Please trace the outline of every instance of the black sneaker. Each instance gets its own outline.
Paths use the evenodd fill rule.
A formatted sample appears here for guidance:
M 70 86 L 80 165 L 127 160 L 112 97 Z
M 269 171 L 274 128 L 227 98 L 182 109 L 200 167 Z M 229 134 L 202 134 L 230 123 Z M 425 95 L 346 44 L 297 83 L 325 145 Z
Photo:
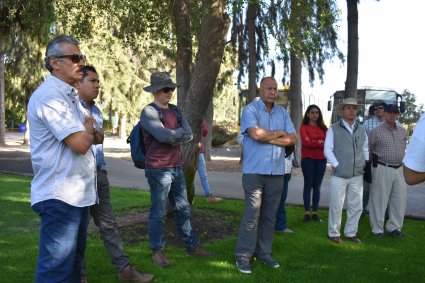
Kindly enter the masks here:
M 239 271 L 244 274 L 251 274 L 252 272 L 250 261 L 250 259 L 246 257 L 237 257 L 236 260 L 236 265 Z
M 311 218 L 313 221 L 322 222 L 322 220 L 317 213 L 313 213 Z
M 304 216 L 304 220 L 305 222 L 309 222 L 311 219 L 310 214 L 305 214 Z
M 280 266 L 279 262 L 278 262 L 275 260 L 270 256 L 266 256 L 266 257 L 259 258 L 255 258 L 259 261 L 268 266 L 275 268 L 279 268 Z
M 396 229 L 397 230 L 394 230 L 389 234 L 393 237 L 402 237 L 402 238 L 407 236 L 407 234 L 401 231 Z
M 380 238 L 384 238 L 384 233 L 373 233 L 374 236 Z

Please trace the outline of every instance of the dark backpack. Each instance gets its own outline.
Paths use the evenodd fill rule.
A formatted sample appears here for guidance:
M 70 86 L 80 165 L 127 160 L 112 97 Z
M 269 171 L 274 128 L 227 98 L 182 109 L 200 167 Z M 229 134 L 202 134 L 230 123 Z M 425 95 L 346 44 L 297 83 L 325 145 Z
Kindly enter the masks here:
M 131 157 L 134 163 L 134 166 L 140 169 L 144 169 L 145 167 L 146 152 L 146 148 L 143 135 L 141 122 L 139 121 L 133 128 L 127 140 L 127 144 L 130 144 L 131 153 Z M 181 114 L 178 108 L 174 104 L 169 104 L 169 108 L 171 108 L 176 114 L 179 127 L 181 123 Z M 154 103 L 150 103 L 149 106 L 152 106 L 158 113 L 161 122 L 164 123 L 163 116 L 162 112 L 159 106 Z

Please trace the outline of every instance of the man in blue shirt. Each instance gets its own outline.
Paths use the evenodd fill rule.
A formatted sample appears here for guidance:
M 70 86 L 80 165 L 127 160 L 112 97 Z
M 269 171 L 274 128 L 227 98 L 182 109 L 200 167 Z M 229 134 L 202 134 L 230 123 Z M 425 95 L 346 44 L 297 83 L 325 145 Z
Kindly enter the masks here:
M 264 77 L 260 83 L 260 99 L 251 103 L 244 108 L 241 119 L 241 132 L 243 136 L 243 164 L 242 169 L 243 173 L 242 182 L 245 194 L 245 209 L 238 233 L 238 240 L 235 252 L 237 266 L 240 272 L 247 274 L 251 273 L 250 259 L 253 255 L 258 260 L 271 267 L 279 268 L 280 264 L 270 256 L 273 240 L 276 215 L 282 191 L 284 178 L 284 167 L 285 147 L 296 143 L 297 138 L 294 127 L 287 111 L 282 107 L 274 103 L 277 97 L 277 81 L 272 77 Z
M 153 275 L 140 273 L 129 263 L 129 256 L 124 252 L 110 198 L 109 189 L 109 184 L 104 157 L 103 146 L 104 134 L 102 129 L 103 123 L 103 119 L 101 111 L 95 104 L 94 99 L 96 99 L 99 93 L 100 84 L 99 77 L 95 68 L 91 66 L 84 66 L 83 71 L 83 77 L 76 85 L 80 99 L 83 113 L 87 116 L 92 116 L 95 120 L 95 129 L 100 143 L 92 146 L 96 153 L 97 177 L 97 187 L 99 202 L 90 207 L 90 213 L 93 218 L 95 225 L 99 227 L 101 236 L 111 261 L 118 273 L 118 280 L 123 281 L 149 282 L 153 279 Z M 85 266 L 83 266 L 82 278 L 81 282 L 86 282 Z

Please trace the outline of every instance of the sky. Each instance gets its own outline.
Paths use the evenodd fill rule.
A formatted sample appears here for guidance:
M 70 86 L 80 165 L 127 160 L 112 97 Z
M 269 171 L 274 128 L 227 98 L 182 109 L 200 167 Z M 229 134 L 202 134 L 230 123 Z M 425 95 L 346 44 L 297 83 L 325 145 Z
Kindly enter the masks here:
M 406 89 L 416 95 L 418 103 L 425 103 L 425 63 L 425 42 L 423 34 L 425 26 L 425 0 L 361 0 L 358 6 L 359 18 L 359 63 L 358 88 L 369 86 L 391 88 L 401 93 Z M 323 86 L 318 79 L 311 89 L 309 84 L 307 70 L 303 70 L 303 92 L 327 101 L 336 90 L 343 90 L 346 77 L 346 64 L 342 64 L 336 57 L 333 63 L 325 63 L 325 70 L 324 82 Z M 338 32 L 340 39 L 338 46 L 346 57 L 347 51 L 347 9 L 346 0 L 337 0 L 338 6 L 342 13 L 338 24 L 339 28 Z

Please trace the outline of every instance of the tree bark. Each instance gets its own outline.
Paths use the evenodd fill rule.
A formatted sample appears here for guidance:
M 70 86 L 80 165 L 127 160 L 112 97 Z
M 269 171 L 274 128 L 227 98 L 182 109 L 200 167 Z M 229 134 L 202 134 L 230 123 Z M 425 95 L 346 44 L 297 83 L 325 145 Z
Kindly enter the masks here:
M 4 63 L 5 57 L 5 53 L 4 53 L 0 51 L 0 146 L 2 146 L 6 145 L 5 140 L 6 129 L 5 126 L 5 67 Z M 1 51 L 1 47 L 0 45 L 0 49 Z
M 345 98 L 357 98 L 358 67 L 358 10 L 357 6 L 358 4 L 357 0 L 347 0 L 347 11 L 348 33 L 348 39 L 347 62 L 347 74 L 345 86 Z
M 257 63 L 256 40 L 256 30 L 255 21 L 257 17 L 257 14 L 259 6 L 256 4 L 251 2 L 248 4 L 247 15 L 248 41 L 248 60 L 249 58 L 248 67 L 248 79 L 249 77 L 248 86 L 248 101 L 251 102 L 257 95 Z
M 213 98 L 211 98 L 210 104 L 209 104 L 205 120 L 207 125 L 208 133 L 208 134 L 205 138 L 205 153 L 204 153 L 206 161 L 211 161 L 211 153 L 212 133 L 213 135 L 212 128 L 213 123 L 214 111 Z
M 184 104 L 186 95 L 189 88 L 192 70 L 192 44 L 191 37 L 190 14 L 190 5 L 189 0 L 172 0 L 172 8 L 174 28 L 177 39 L 176 60 L 176 81 L 179 86 L 177 90 L 177 101 L 180 108 L 185 108 Z
M 124 113 L 119 118 L 119 125 L 118 138 L 121 139 L 125 139 L 127 138 L 126 129 L 126 123 L 127 115 L 128 114 Z
M 296 160 L 300 163 L 301 157 L 301 139 L 299 133 L 299 131 L 301 124 L 303 112 L 302 114 L 302 67 L 301 54 L 297 55 L 292 49 L 291 54 L 291 62 L 290 85 L 290 94 L 289 98 L 290 104 L 290 116 L 295 128 L 297 135 L 297 143 L 295 153 Z
M 186 180 L 188 199 L 191 204 L 193 202 L 194 194 L 194 180 L 195 176 L 199 150 L 199 144 L 201 137 L 202 121 L 212 98 L 216 80 L 218 75 L 225 48 L 227 34 L 230 24 L 230 20 L 226 10 L 226 0 L 204 0 L 202 10 L 206 11 L 201 18 L 201 26 L 199 38 L 199 48 L 194 66 L 189 89 L 184 102 L 185 105 L 190 105 L 190 107 L 184 107 L 183 111 L 188 120 L 193 132 L 193 140 L 185 145 L 185 159 L 184 172 Z

